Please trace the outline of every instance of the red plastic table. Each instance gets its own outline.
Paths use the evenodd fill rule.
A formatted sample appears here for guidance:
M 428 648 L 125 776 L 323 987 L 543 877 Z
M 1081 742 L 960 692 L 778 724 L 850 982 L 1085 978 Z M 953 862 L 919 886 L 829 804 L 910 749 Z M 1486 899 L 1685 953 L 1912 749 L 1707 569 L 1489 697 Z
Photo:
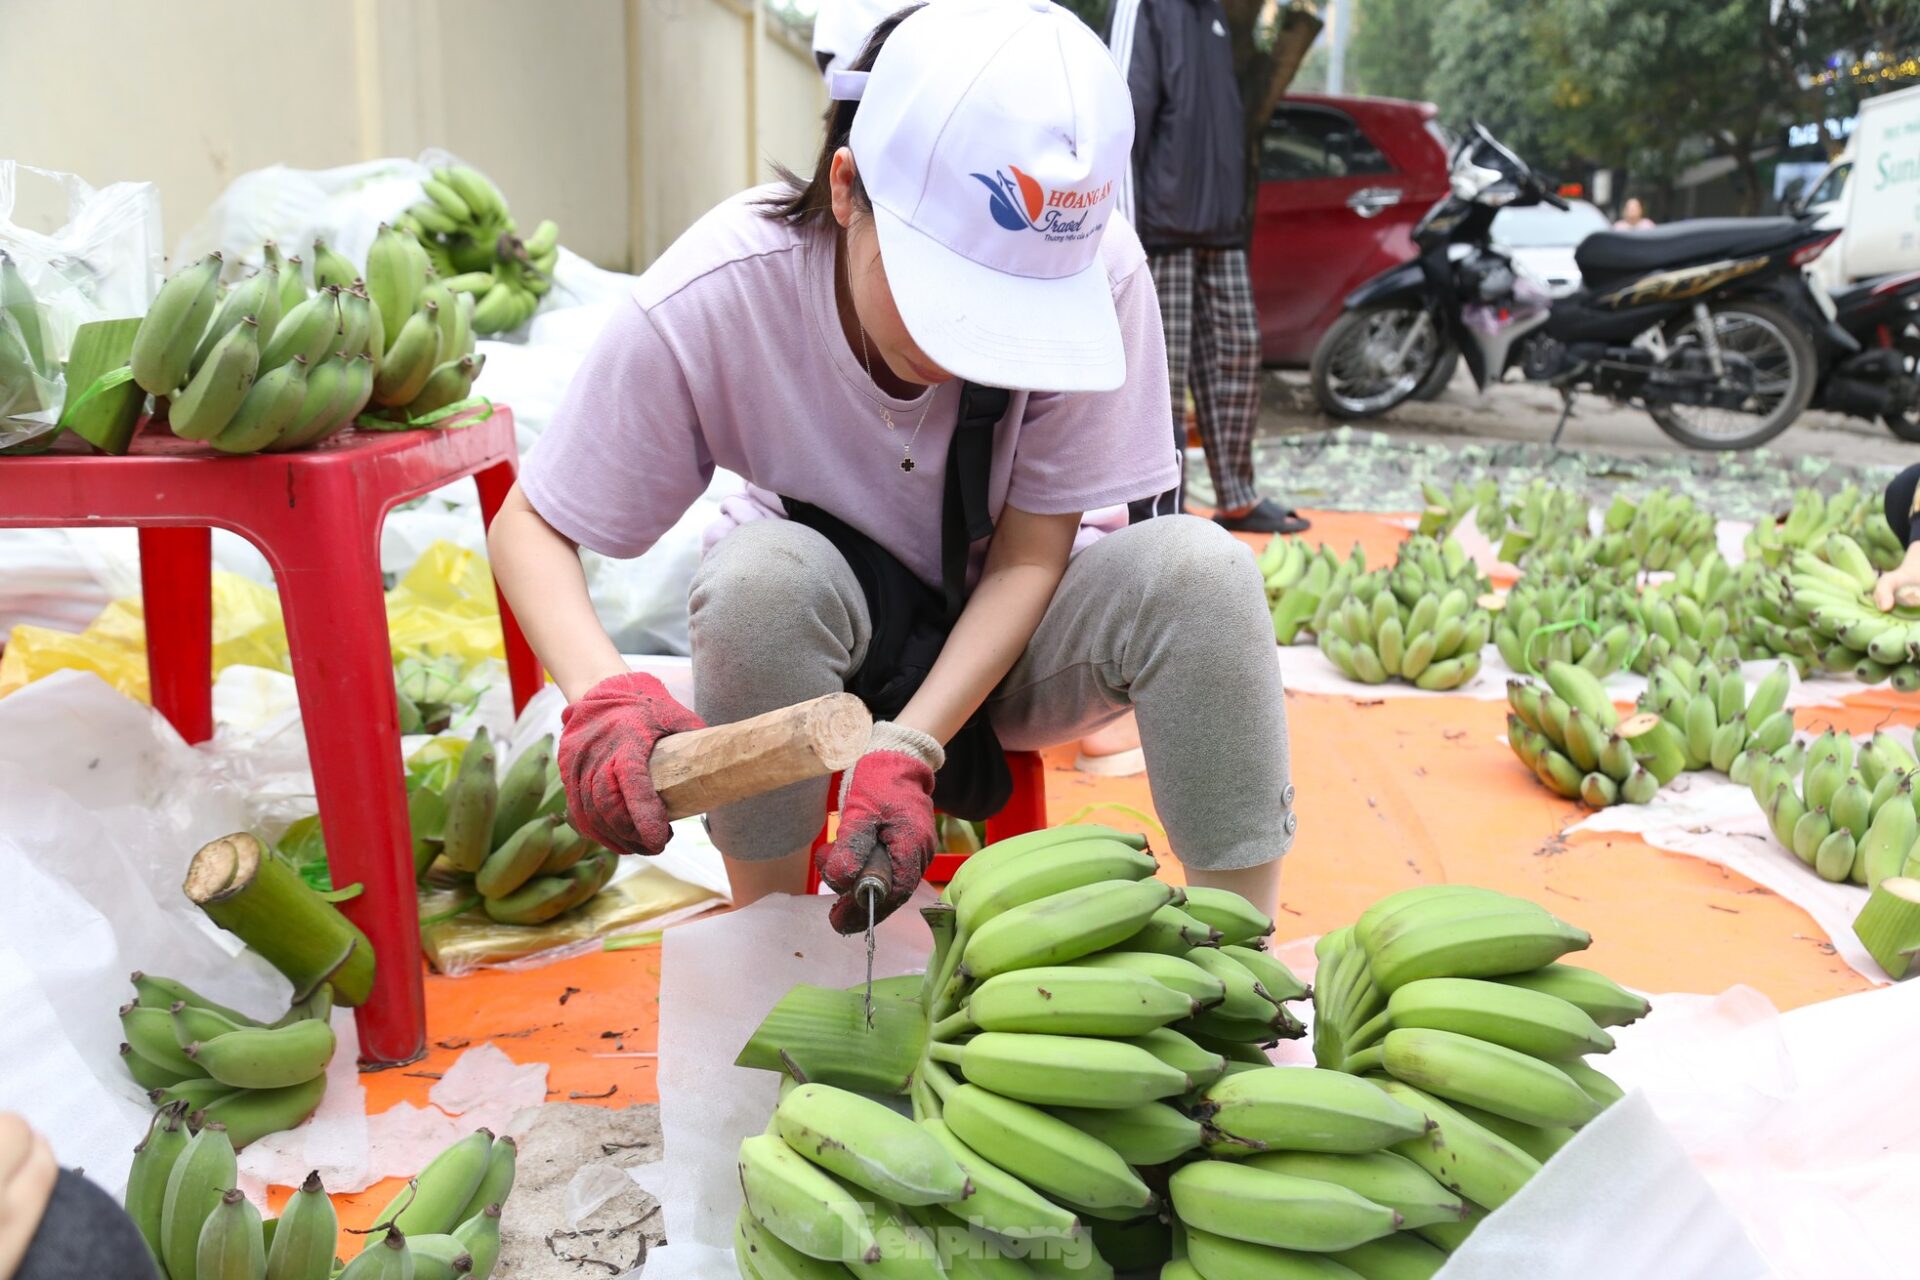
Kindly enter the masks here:
M 379 557 L 381 525 L 392 507 L 470 475 L 476 479 L 483 518 L 489 524 L 515 479 L 516 454 L 512 411 L 497 406 L 487 420 L 455 429 L 369 434 L 346 432 L 313 451 L 232 458 L 162 434 L 142 433 L 125 457 L 92 456 L 74 442 L 39 456 L 0 459 L 0 527 L 138 527 L 152 703 L 190 743 L 212 736 L 211 528 L 228 529 L 257 545 L 273 569 L 283 611 L 333 880 L 365 888 L 342 908 L 369 937 L 379 960 L 372 997 L 357 1013 L 362 1061 L 370 1066 L 408 1063 L 425 1051 L 425 1013 L 417 910 L 394 678 Z M 516 711 L 538 691 L 543 675 L 504 599 L 499 608 Z

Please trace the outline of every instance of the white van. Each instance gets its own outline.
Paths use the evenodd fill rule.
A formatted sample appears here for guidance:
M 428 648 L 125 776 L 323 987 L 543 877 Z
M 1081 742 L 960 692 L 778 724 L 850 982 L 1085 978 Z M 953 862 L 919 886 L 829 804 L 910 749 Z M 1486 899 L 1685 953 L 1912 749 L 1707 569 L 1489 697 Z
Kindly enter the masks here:
M 1826 170 L 1804 199 L 1805 211 L 1819 217 L 1821 227 L 1841 227 L 1841 237 L 1809 268 L 1815 280 L 1832 291 L 1858 279 L 1894 272 L 1920 269 L 1920 87 L 1868 99 L 1862 106 L 1847 151 Z

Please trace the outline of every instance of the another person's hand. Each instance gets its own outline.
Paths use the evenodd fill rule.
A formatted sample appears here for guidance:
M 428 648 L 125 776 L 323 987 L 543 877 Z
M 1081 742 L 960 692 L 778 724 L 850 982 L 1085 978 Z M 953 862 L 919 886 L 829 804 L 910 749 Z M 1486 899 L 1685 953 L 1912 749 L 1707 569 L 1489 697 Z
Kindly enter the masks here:
M 659 855 L 671 836 L 670 823 L 650 776 L 650 757 L 660 737 L 707 727 L 700 717 L 676 701 L 657 678 L 639 672 L 604 679 L 563 711 L 558 764 L 567 795 L 570 822 L 575 830 L 615 852 Z
M 33 1131 L 19 1115 L 0 1112 L 0 1280 L 14 1275 L 34 1238 L 59 1174 L 58 1166 L 46 1139 Z
M 840 894 L 830 910 L 830 923 L 839 934 L 863 933 L 868 923 L 867 905 L 853 891 L 871 860 L 886 886 L 873 918 L 883 919 L 905 902 L 918 886 L 938 846 L 932 798 L 934 775 L 944 762 L 944 750 L 932 736 L 893 721 L 875 724 L 866 750 L 844 779 L 836 840 L 820 859 L 820 878 Z
M 1881 575 L 1873 591 L 1875 603 L 1883 612 L 1892 610 L 1896 605 L 1920 606 L 1920 542 L 1909 547 L 1901 564 Z

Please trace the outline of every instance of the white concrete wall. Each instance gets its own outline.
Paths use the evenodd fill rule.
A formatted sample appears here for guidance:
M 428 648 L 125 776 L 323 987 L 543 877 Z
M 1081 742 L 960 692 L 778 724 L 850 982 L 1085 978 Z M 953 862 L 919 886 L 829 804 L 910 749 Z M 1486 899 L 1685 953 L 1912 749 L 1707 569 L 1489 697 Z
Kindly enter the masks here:
M 775 28 L 760 26 L 743 0 L 279 0 L 0 0 L 0 156 L 79 174 L 93 184 L 143 178 L 160 184 L 168 244 L 194 224 L 231 177 L 272 163 L 318 169 L 442 145 L 491 174 L 524 224 L 553 216 L 568 247 L 603 265 L 631 269 L 645 264 L 712 204 L 765 175 L 767 155 L 805 168 L 815 147 L 823 93 L 806 51 Z M 61 219 L 55 201 L 23 201 L 19 221 L 46 228 Z

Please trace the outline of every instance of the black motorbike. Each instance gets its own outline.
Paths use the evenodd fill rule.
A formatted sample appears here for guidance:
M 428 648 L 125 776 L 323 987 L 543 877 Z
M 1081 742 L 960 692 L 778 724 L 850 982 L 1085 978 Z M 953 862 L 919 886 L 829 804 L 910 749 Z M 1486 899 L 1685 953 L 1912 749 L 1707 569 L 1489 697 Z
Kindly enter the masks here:
M 1477 123 L 1452 156 L 1451 193 L 1431 209 L 1413 231 L 1420 256 L 1378 275 L 1348 296 L 1345 314 L 1325 334 L 1311 362 L 1314 393 L 1325 411 L 1340 418 L 1378 417 L 1413 396 L 1455 350 L 1482 389 L 1517 367 L 1526 379 L 1560 388 L 1569 410 L 1579 390 L 1642 406 L 1668 435 L 1692 448 L 1753 448 L 1781 432 L 1808 406 L 1822 371 L 1814 340 L 1838 344 L 1847 336 L 1828 320 L 1824 333 L 1803 269 L 1838 235 L 1796 218 L 1701 219 L 1636 233 L 1593 233 L 1575 251 L 1583 287 L 1555 300 L 1494 244 L 1490 229 L 1499 208 L 1544 203 L 1567 207 L 1528 166 Z
M 1817 330 L 1822 371 L 1811 407 L 1883 422 L 1893 434 L 1906 441 L 1920 442 L 1920 272 L 1907 272 L 1867 279 L 1831 295 L 1829 308 L 1822 308 L 1841 332 L 1823 326 Z

